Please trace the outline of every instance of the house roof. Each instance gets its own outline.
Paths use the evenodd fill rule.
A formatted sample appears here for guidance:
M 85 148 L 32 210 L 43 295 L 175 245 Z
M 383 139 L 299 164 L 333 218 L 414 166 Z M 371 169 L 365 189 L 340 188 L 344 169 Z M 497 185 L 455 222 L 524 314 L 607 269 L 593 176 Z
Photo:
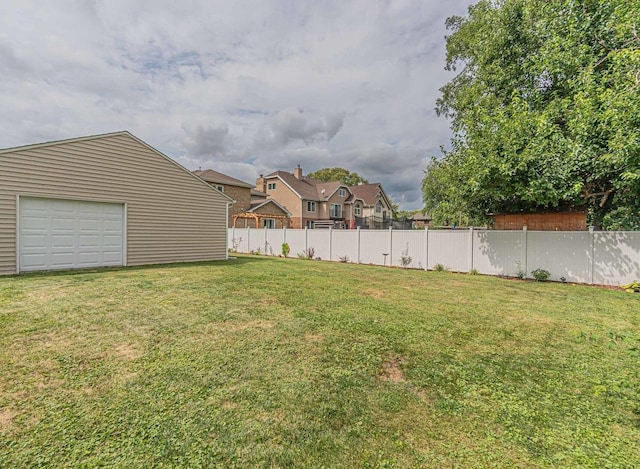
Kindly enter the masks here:
M 384 192 L 380 183 L 374 183 L 372 184 L 366 184 L 351 186 L 350 189 L 356 198 L 358 198 L 364 201 L 365 205 L 375 205 L 377 202 L 381 194 L 388 202 L 388 198 Z
M 298 179 L 292 174 L 285 171 L 277 171 L 266 176 L 266 179 L 275 178 L 279 178 L 295 192 L 300 197 L 306 200 L 312 200 L 317 201 L 321 200 L 316 186 L 322 182 L 312 178 L 303 177 L 302 179 Z
M 207 169 L 203 170 L 197 170 L 193 171 L 193 173 L 208 182 L 227 185 L 240 187 L 247 188 L 253 188 L 254 185 L 244 182 L 240 180 L 216 171 L 211 169 Z
M 250 194 L 252 197 L 261 198 L 267 198 L 268 196 L 268 194 L 264 192 L 260 191 L 256 189 L 252 189 L 250 193 Z
M 304 177 L 301 179 L 296 178 L 294 175 L 285 171 L 277 171 L 264 177 L 267 179 L 279 178 L 295 192 L 301 199 L 316 201 L 322 201 L 326 200 L 334 194 L 340 187 L 344 187 L 347 191 L 351 191 L 352 187 L 348 186 L 341 182 L 324 182 L 314 178 Z M 347 203 L 353 201 L 351 192 L 346 200 Z
M 202 179 L 198 177 L 186 168 L 171 158 L 137 137 L 128 131 L 125 130 L 108 133 L 58 140 L 2 149 L 0 149 L 0 155 L 6 153 L 28 150 L 66 143 L 72 143 L 98 139 L 121 135 L 129 137 L 141 144 L 160 156 L 164 158 L 176 166 L 190 175 L 201 184 L 207 184 Z M 235 200 L 223 193 L 212 188 L 217 193 L 232 203 L 235 203 Z M 211 187 L 208 183 L 207 187 Z
M 340 187 L 345 187 L 348 191 L 350 186 L 348 186 L 338 181 L 339 182 L 322 182 L 316 185 L 316 187 L 319 193 L 319 197 L 322 199 L 331 197 Z M 351 196 L 351 192 L 349 191 L 349 196 Z
M 265 201 L 261 201 L 253 202 L 251 203 L 251 207 L 247 212 L 251 213 L 264 206 L 269 204 L 273 204 L 280 208 L 283 212 L 287 214 L 287 216 L 291 216 L 291 213 L 274 199 L 269 199 Z
M 418 214 L 414 214 L 411 218 L 411 220 L 416 221 L 430 221 L 432 218 L 428 215 L 427 215 L 420 213 L 416 213 Z

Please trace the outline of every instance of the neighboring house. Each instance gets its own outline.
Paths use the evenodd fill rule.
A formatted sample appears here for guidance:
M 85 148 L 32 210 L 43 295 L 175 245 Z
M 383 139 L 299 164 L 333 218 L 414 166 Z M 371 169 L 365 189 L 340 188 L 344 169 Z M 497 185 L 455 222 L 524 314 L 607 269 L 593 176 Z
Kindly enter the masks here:
M 243 213 L 235 214 L 233 227 L 266 228 L 281 228 L 288 227 L 291 214 L 287 209 L 282 206 L 275 200 L 266 198 L 264 199 L 252 199 L 251 205 L 250 209 Z
M 11 274 L 28 271 L 134 265 L 223 259 L 227 258 L 227 230 L 225 221 L 231 199 L 214 189 L 173 160 L 127 132 L 124 131 L 0 150 L 0 274 Z
M 200 170 L 193 171 L 193 173 L 221 192 L 233 199 L 235 204 L 229 209 L 228 220 L 228 227 L 233 226 L 233 215 L 244 212 L 251 208 L 251 191 L 254 186 L 250 184 L 229 176 L 210 169 Z
M 290 213 L 274 201 L 267 203 L 267 194 L 255 190 L 253 185 L 211 169 L 193 171 L 194 174 L 201 178 L 219 191 L 224 193 L 235 201 L 228 214 L 228 227 L 264 227 L 271 228 L 287 226 Z
M 419 213 L 412 215 L 411 220 L 414 228 L 424 228 L 429 226 L 431 222 L 431 216 L 420 213 Z
M 391 205 L 380 184 L 370 184 L 363 186 L 348 186 L 340 182 L 325 182 L 303 176 L 302 168 L 298 166 L 293 173 L 282 171 L 277 171 L 266 176 L 261 175 L 257 180 L 256 185 L 257 190 L 267 194 L 268 198 L 275 200 L 283 207 L 291 213 L 289 227 L 294 228 L 310 228 L 329 227 L 352 228 L 357 226 L 370 227 L 365 222 L 367 217 L 376 216 L 381 220 L 391 218 Z
M 350 188 L 355 197 L 363 201 L 363 206 L 362 215 L 358 215 L 364 220 L 357 220 L 363 227 L 374 228 L 384 228 L 388 227 L 389 222 L 393 217 L 393 212 L 392 203 L 384 191 L 380 183 L 375 183 L 371 184 L 361 184 Z

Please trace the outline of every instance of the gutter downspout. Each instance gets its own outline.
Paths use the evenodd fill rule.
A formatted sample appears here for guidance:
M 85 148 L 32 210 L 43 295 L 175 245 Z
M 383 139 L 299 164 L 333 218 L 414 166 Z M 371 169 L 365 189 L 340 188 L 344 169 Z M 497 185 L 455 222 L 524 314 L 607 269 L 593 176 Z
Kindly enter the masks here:
M 231 206 L 235 201 L 233 202 L 227 202 L 226 207 L 226 214 L 225 221 L 226 229 L 225 234 L 226 232 L 225 239 L 225 260 L 229 260 L 229 244 L 228 242 L 229 230 L 228 226 L 229 222 L 229 210 Z

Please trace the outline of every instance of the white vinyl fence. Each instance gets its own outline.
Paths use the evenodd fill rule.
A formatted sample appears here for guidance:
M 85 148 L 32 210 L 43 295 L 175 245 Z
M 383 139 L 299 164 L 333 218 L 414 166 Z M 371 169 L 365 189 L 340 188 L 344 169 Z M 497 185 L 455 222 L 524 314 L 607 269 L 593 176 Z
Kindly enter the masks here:
M 228 237 L 229 247 L 232 251 L 243 253 L 257 252 L 268 255 L 280 255 L 283 242 L 290 245 L 289 257 L 295 257 L 311 248 L 315 250 L 314 256 L 323 260 L 342 261 L 367 264 L 400 266 L 404 263 L 407 267 L 431 270 L 438 264 L 451 271 L 468 272 L 474 269 L 481 274 L 515 276 L 522 269 L 530 279 L 532 270 L 540 268 L 550 272 L 552 280 L 558 281 L 563 277 L 569 282 L 618 286 L 640 279 L 640 232 L 587 232 L 466 230 L 314 230 L 230 228 Z

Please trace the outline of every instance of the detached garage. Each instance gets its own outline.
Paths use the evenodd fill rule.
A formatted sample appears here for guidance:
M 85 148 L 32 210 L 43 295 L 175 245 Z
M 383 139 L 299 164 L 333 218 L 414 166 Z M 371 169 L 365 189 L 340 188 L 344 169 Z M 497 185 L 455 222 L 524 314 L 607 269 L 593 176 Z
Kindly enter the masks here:
M 0 274 L 47 270 L 117 266 L 223 259 L 227 258 L 226 225 L 228 205 L 233 201 L 169 158 L 127 132 L 108 134 L 0 150 Z

